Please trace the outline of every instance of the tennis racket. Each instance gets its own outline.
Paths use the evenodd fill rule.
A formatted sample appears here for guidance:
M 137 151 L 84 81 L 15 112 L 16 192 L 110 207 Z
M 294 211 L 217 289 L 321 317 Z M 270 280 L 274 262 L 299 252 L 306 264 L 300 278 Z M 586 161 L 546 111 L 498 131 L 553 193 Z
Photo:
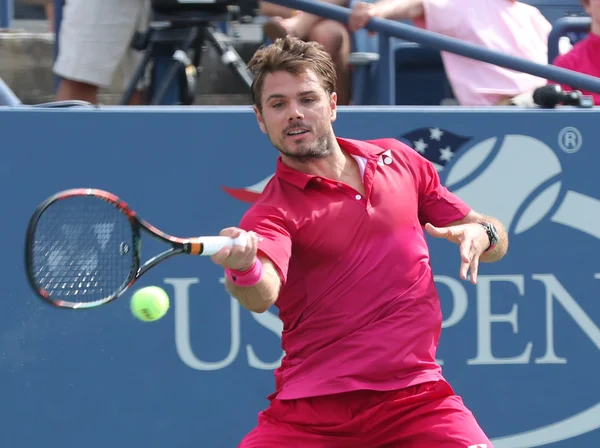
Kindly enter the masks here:
M 219 236 L 210 236 L 186 239 L 170 236 L 145 221 L 123 201 L 114 194 L 96 189 L 73 189 L 60 192 L 43 201 L 36 209 L 31 218 L 27 229 L 25 258 L 28 282 L 39 297 L 57 307 L 75 309 L 87 309 L 103 305 L 121 296 L 131 285 L 152 268 L 171 257 L 182 254 L 206 256 L 213 255 L 223 248 L 246 244 L 245 235 L 235 239 Z M 141 249 L 142 231 L 168 244 L 169 248 L 141 264 Z

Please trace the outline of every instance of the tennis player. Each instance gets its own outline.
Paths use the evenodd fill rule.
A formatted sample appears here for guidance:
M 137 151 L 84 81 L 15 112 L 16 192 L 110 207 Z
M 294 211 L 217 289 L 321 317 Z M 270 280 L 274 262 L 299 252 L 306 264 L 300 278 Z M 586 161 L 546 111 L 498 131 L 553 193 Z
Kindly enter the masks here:
M 433 165 L 412 149 L 393 139 L 366 141 L 336 138 L 331 124 L 336 118 L 335 68 L 329 56 L 320 45 L 288 37 L 258 50 L 248 65 L 255 76 L 252 91 L 258 124 L 280 154 L 275 175 L 236 227 L 224 228 L 220 234 L 233 237 L 248 232 L 249 245 L 222 250 L 211 259 L 225 269 L 227 290 L 247 309 L 261 314 L 274 304 L 283 323 L 282 347 L 286 354 L 275 374 L 276 389 L 266 410 L 259 414 L 257 426 L 241 441 L 241 448 L 321 447 L 334 448 L 419 447 L 467 448 L 492 446 L 470 411 L 445 380 L 435 359 L 443 319 L 431 268 L 425 233 L 459 244 L 460 278 L 476 283 L 479 262 L 493 262 L 502 259 L 508 247 L 507 234 L 498 220 L 477 213 L 443 186 Z

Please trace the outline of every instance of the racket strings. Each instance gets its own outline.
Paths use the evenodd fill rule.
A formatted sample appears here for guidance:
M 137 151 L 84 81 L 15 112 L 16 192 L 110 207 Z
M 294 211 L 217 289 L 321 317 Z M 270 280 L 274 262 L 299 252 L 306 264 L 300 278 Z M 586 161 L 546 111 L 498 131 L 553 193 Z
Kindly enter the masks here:
M 103 299 L 118 291 L 129 278 L 134 262 L 135 250 L 131 225 L 127 217 L 113 205 L 101 199 L 88 197 L 73 197 L 53 203 L 41 216 L 36 228 L 32 253 L 33 259 L 33 271 L 36 281 L 52 298 L 77 302 L 90 302 Z

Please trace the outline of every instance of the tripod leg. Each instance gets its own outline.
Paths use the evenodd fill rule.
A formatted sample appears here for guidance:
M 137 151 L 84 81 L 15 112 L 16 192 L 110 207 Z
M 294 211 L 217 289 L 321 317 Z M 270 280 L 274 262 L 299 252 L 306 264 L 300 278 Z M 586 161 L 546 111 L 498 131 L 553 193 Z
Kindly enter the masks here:
M 155 79 L 154 83 L 153 94 L 154 94 L 149 102 L 150 105 L 175 105 L 179 104 L 178 93 L 178 86 L 175 82 L 177 79 L 178 73 L 180 69 L 180 63 L 171 57 L 156 57 L 153 71 Z
M 190 33 L 181 46 L 177 46 L 169 58 L 158 58 L 154 68 L 155 76 L 160 79 L 156 83 L 158 87 L 155 95 L 150 103 L 152 105 L 160 105 L 163 101 L 171 89 L 177 92 L 177 96 L 179 96 L 180 88 L 174 81 L 176 81 L 180 71 L 186 65 L 184 61 L 187 56 L 187 52 L 197 37 L 197 29 L 192 29 Z M 181 102 L 181 97 L 178 101 Z
M 137 86 L 140 81 L 144 75 L 147 66 L 151 58 L 154 47 L 151 43 L 146 49 L 142 59 L 136 68 L 136 70 L 125 91 L 122 97 L 120 105 L 128 105 Z
M 225 65 L 230 66 L 234 69 L 250 89 L 253 79 L 246 67 L 246 65 L 235 49 L 231 44 L 221 37 L 221 35 L 215 31 L 213 27 L 206 27 L 205 32 L 206 36 L 220 54 L 222 61 Z

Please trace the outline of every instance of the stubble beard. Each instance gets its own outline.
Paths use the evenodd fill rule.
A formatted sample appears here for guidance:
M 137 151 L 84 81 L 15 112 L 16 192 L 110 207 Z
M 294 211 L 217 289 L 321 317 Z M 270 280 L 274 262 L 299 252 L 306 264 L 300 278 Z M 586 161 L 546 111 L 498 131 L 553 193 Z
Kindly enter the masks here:
M 275 142 L 271 139 L 272 143 L 281 154 L 292 160 L 302 163 L 306 163 L 312 160 L 316 160 L 326 158 L 331 154 L 333 145 L 332 136 L 322 136 L 310 143 L 301 143 L 295 144 L 296 149 L 295 151 L 291 151 L 285 148 L 283 142 Z

